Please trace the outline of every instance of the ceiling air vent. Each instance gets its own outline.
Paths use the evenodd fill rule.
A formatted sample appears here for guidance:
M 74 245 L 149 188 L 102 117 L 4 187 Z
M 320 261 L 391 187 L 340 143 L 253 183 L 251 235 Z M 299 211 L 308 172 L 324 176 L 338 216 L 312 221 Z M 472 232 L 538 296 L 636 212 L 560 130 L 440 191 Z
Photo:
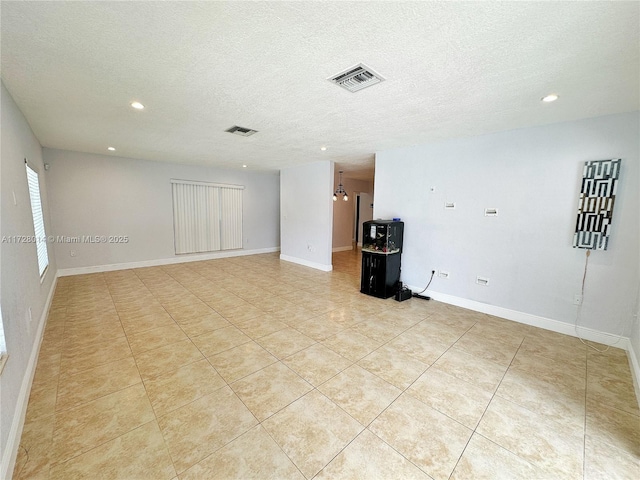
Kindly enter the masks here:
M 356 92 L 365 88 L 379 83 L 385 79 L 383 78 L 368 67 L 362 64 L 357 65 L 328 79 L 330 81 L 352 92 Z
M 247 137 L 257 133 L 257 131 L 250 129 L 238 126 L 234 126 L 230 128 L 225 131 L 227 132 L 242 136 Z

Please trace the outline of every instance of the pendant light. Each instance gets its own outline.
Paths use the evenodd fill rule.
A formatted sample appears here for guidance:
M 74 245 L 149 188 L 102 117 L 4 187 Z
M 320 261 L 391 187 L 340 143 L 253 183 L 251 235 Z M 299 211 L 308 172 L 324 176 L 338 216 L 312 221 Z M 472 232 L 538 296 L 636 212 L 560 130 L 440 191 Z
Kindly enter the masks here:
M 348 197 L 347 193 L 344 188 L 342 182 L 342 177 L 343 171 L 339 171 L 339 183 L 338 187 L 334 193 L 333 196 L 333 201 L 337 201 L 339 193 L 343 195 L 343 199 L 344 201 L 348 201 Z

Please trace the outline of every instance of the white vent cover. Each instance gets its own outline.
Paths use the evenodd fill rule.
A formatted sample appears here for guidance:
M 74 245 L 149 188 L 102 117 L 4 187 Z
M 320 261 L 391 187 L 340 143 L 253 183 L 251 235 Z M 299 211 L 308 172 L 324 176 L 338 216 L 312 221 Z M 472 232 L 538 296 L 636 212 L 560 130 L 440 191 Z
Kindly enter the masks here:
M 257 131 L 251 129 L 238 126 L 234 126 L 230 128 L 225 131 L 227 132 L 242 136 L 247 137 L 257 133 Z
M 359 65 L 350 68 L 340 73 L 329 78 L 328 80 L 352 92 L 356 92 L 365 88 L 384 81 L 385 79 L 363 64 L 357 64 Z

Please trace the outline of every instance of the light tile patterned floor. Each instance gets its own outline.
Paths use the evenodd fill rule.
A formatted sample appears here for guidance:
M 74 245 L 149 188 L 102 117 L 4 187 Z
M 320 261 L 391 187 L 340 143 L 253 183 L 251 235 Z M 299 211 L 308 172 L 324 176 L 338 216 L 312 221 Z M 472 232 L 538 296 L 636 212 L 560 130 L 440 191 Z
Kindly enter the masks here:
M 615 347 L 602 355 L 586 348 L 578 339 L 435 302 L 382 300 L 359 294 L 360 255 L 353 251 L 334 254 L 334 273 L 325 273 L 278 260 L 277 253 L 61 278 L 58 282 L 42 345 L 13 478 L 18 479 L 108 478 L 132 480 L 361 478 L 366 479 L 640 479 L 640 416 L 626 354 Z

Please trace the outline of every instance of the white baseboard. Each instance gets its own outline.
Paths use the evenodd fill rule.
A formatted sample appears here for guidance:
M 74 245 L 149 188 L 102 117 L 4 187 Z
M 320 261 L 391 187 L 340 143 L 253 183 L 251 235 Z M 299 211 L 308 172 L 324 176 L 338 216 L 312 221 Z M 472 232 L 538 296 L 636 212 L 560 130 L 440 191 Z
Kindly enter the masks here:
M 353 246 L 349 245 L 351 246 L 336 247 L 332 249 L 332 252 L 336 252 L 349 251 L 353 250 Z
M 501 307 L 436 292 L 428 291 L 424 294 L 437 301 L 488 314 L 525 324 L 572 336 L 577 337 L 575 325 L 569 323 L 530 314 Z M 596 342 L 625 350 L 629 361 L 636 395 L 636 399 L 640 407 L 640 367 L 639 358 L 633 347 L 629 338 L 619 336 L 585 327 L 578 327 L 578 331 L 583 339 Z M 417 287 L 409 286 L 410 290 L 419 291 Z
M 25 373 L 17 400 L 16 406 L 4 453 L 2 457 L 2 461 L 0 469 L 0 479 L 7 479 L 11 478 L 16 461 L 27 410 L 28 403 L 42 340 L 47 319 L 57 282 L 57 277 L 55 275 L 40 318 L 34 342 Z
M 634 349 L 631 341 L 629 341 L 627 350 L 629 359 L 630 367 L 632 375 L 636 397 L 639 406 L 640 408 L 640 366 L 638 354 Z
M 327 265 L 314 262 L 295 257 L 293 257 L 281 254 L 279 259 L 286 261 L 294 263 L 316 269 L 327 272 L 332 271 L 333 267 L 331 264 Z
M 158 266 L 181 263 L 200 261 L 241 256 L 278 252 L 280 247 L 270 247 L 270 248 L 247 250 L 243 249 L 212 252 L 201 254 L 193 254 L 177 255 L 173 257 L 161 259 L 114 264 L 72 268 L 58 269 L 57 274 L 58 277 L 83 274 L 122 270 L 129 269 Z
M 575 326 L 572 324 L 501 307 L 487 304 L 463 298 L 431 291 L 424 293 L 437 301 L 488 314 L 525 324 L 545 329 L 572 336 L 577 337 Z M 585 327 L 579 327 L 580 337 L 584 339 L 623 349 L 628 351 L 630 346 L 628 337 L 622 337 L 593 329 Z M 420 288 L 409 286 L 410 289 L 418 291 Z

